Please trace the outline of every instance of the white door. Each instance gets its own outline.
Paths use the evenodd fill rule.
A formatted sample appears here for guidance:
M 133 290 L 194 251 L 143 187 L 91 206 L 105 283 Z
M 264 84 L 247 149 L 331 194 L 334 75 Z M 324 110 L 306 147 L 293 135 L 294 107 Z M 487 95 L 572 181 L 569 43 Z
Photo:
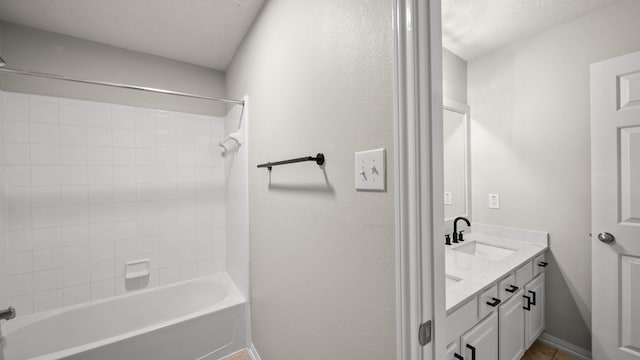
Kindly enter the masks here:
M 523 297 L 522 299 L 523 291 L 522 289 L 515 294 L 506 302 L 499 306 L 499 359 L 504 360 L 520 360 L 524 354 L 525 348 L 524 320 Z
M 534 341 L 538 338 L 544 329 L 545 325 L 545 313 L 544 308 L 545 304 L 544 281 L 544 274 L 540 274 L 533 280 L 525 286 L 523 307 L 525 316 L 524 320 L 525 328 L 525 345 L 527 349 L 532 345 Z
M 591 131 L 592 163 L 592 344 L 594 359 L 640 360 L 640 52 L 597 63 L 591 66 Z
M 498 318 L 496 312 L 493 313 L 461 337 L 461 345 L 464 359 L 473 360 L 494 360 L 498 359 Z

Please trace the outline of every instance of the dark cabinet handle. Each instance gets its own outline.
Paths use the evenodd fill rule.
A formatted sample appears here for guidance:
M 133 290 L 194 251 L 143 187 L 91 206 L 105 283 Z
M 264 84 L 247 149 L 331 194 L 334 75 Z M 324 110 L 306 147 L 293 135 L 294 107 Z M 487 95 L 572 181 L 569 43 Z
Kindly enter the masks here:
M 510 293 L 514 293 L 520 288 L 514 285 L 510 285 L 510 287 L 504 290 Z
M 529 291 L 529 292 L 532 296 L 531 306 L 532 305 L 536 306 L 536 292 L 532 291 Z
M 471 354 L 472 358 L 471 360 L 476 360 L 476 348 L 474 346 L 467 344 L 466 347 L 471 350 Z
M 539 261 L 538 266 L 543 267 L 545 267 L 549 264 L 546 262 L 540 262 Z
M 526 299 L 526 305 L 523 306 L 523 309 L 529 311 L 531 310 L 531 306 L 530 308 L 531 302 L 531 298 L 529 296 L 523 295 L 523 298 Z
M 486 302 L 486 304 L 490 306 L 495 307 L 501 303 L 501 300 L 497 298 L 493 297 L 491 302 Z
M 465 358 L 460 355 L 456 353 L 454 353 L 454 357 L 459 360 L 465 360 L 463 359 Z

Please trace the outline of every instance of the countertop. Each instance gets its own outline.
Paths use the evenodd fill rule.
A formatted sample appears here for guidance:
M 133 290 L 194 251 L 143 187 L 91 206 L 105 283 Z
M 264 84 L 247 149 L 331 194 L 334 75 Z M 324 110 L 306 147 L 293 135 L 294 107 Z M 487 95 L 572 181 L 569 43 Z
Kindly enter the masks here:
M 507 232 L 497 232 L 500 236 L 490 235 L 479 233 L 471 233 L 465 236 L 465 242 L 445 247 L 445 264 L 446 274 L 461 280 L 446 286 L 446 307 L 447 313 L 455 309 L 510 272 L 547 250 L 548 246 L 546 238 L 542 241 L 530 241 L 526 239 L 518 239 L 518 234 L 507 234 Z M 453 250 L 456 248 L 465 245 L 473 241 L 479 242 L 516 251 L 500 260 L 492 260 L 482 256 L 473 255 Z

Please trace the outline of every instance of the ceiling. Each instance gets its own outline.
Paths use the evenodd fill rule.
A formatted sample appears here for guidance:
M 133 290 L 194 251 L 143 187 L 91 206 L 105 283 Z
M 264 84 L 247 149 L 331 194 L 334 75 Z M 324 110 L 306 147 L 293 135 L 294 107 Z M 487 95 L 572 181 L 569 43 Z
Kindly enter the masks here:
M 611 4 L 618 0 L 442 0 L 443 32 L 443 46 L 466 60 L 472 59 L 489 51 L 551 28 L 555 26 Z
M 77 0 L 0 0 L 0 19 L 19 24 L 103 43 L 127 49 L 182 61 L 224 71 L 247 31 L 262 6 L 263 0 L 105 0 L 99 1 Z

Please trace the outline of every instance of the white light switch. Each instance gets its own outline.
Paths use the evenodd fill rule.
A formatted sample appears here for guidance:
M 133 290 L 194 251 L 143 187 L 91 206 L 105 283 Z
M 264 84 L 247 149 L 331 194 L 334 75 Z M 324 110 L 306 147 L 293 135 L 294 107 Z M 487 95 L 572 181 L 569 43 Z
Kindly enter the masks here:
M 500 207 L 500 195 L 498 194 L 489 194 L 488 197 L 488 205 L 490 209 L 499 209 Z
M 444 192 L 444 204 L 447 205 L 452 205 L 452 193 L 450 192 Z
M 383 149 L 379 149 L 355 153 L 355 188 L 359 190 L 382 191 L 386 191 L 386 152 L 384 148 Z

